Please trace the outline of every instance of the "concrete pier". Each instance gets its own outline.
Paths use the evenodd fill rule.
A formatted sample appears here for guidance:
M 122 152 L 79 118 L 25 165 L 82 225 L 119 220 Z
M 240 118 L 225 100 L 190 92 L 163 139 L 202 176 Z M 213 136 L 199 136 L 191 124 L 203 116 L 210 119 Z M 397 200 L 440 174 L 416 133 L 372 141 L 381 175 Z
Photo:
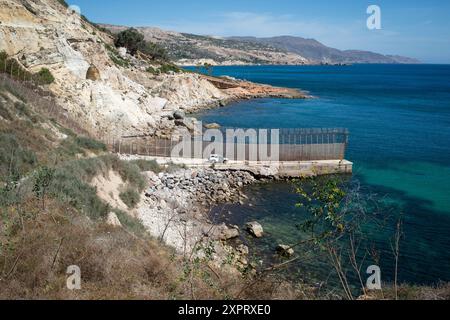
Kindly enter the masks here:
M 139 159 L 148 160 L 155 160 L 161 165 L 165 165 L 174 164 L 191 168 L 209 168 L 213 167 L 217 170 L 228 171 L 246 171 L 251 173 L 256 176 L 271 178 L 294 178 L 316 176 L 334 174 L 352 174 L 353 170 L 353 163 L 346 160 L 330 160 L 308 161 L 262 162 L 238 161 L 230 161 L 225 164 L 217 164 L 213 165 L 206 160 L 202 159 L 178 158 L 155 157 L 120 154 L 119 157 L 123 160 L 135 160 Z

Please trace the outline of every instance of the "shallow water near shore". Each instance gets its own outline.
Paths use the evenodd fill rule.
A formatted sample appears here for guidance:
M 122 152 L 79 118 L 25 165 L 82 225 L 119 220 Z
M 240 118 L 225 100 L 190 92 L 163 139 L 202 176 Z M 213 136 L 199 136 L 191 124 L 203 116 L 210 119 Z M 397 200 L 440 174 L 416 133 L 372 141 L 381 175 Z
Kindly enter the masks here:
M 400 281 L 422 284 L 431 284 L 450 279 L 450 65 L 355 65 L 351 66 L 297 66 L 214 67 L 214 75 L 225 75 L 257 82 L 306 90 L 316 98 L 307 100 L 261 99 L 236 103 L 222 108 L 210 110 L 195 116 L 206 122 L 216 122 L 223 126 L 249 128 L 297 128 L 344 127 L 350 129 L 350 143 L 346 158 L 355 163 L 353 179 L 361 184 L 361 192 L 379 199 L 387 213 L 404 214 L 403 238 L 401 245 L 400 270 L 399 275 Z M 243 237 L 243 241 L 247 243 L 268 262 L 272 259 L 274 247 L 279 243 L 295 243 L 301 235 L 294 226 L 304 213 L 295 208 L 297 198 L 288 182 L 250 186 L 246 192 L 250 199 L 244 206 L 227 205 L 226 210 L 216 207 L 214 219 L 242 226 L 247 222 L 254 219 L 260 221 L 268 232 L 266 238 L 257 241 Z M 371 235 L 373 241 L 382 248 L 380 264 L 383 272 L 383 280 L 388 281 L 393 279 L 393 266 L 389 241 L 394 227 L 391 223 L 383 233 Z M 319 278 L 328 275 L 328 267 L 313 259 L 309 262 L 296 264 L 304 272 L 316 274 Z

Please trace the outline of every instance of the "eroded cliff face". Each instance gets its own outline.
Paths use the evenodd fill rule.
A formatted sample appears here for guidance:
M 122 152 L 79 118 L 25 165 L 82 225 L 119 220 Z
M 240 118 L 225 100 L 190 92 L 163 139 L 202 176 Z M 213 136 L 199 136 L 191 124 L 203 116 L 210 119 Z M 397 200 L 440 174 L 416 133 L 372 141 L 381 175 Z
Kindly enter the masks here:
M 174 125 L 167 119 L 167 115 L 179 109 L 189 110 L 199 105 L 213 103 L 226 98 L 226 94 L 215 87 L 209 82 L 194 74 L 184 74 L 153 76 L 145 71 L 148 65 L 130 56 L 124 58 L 131 63 L 126 67 L 118 66 L 111 58 L 112 39 L 81 18 L 77 12 L 64 6 L 55 0 L 0 0 L 0 51 L 5 50 L 9 56 L 16 58 L 28 71 L 36 72 L 44 67 L 49 69 L 55 77 L 55 82 L 48 87 L 59 99 L 59 105 L 88 129 L 100 135 L 113 136 L 144 134 L 154 134 L 156 130 L 165 129 L 169 130 Z M 86 79 L 86 73 L 92 64 L 99 72 L 99 79 L 95 81 Z

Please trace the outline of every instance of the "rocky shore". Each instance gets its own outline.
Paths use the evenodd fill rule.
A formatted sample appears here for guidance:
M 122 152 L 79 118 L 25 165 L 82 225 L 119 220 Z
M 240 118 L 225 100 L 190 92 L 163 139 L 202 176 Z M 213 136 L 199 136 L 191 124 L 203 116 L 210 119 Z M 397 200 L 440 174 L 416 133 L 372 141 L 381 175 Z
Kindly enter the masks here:
M 189 254 L 207 246 L 213 247 L 215 252 L 212 261 L 220 265 L 232 255 L 234 260 L 233 266 L 248 267 L 247 257 L 249 249 L 242 245 L 229 245 L 227 241 L 238 237 L 242 231 L 236 226 L 214 225 L 209 218 L 209 211 L 212 206 L 218 203 L 242 203 L 247 199 L 242 190 L 245 186 L 259 181 L 249 173 L 240 171 L 228 172 L 217 171 L 213 169 L 189 169 L 177 168 L 172 171 L 156 174 L 152 172 L 146 172 L 148 186 L 140 203 L 134 211 L 134 215 L 141 221 L 150 234 L 172 247 L 180 254 Z

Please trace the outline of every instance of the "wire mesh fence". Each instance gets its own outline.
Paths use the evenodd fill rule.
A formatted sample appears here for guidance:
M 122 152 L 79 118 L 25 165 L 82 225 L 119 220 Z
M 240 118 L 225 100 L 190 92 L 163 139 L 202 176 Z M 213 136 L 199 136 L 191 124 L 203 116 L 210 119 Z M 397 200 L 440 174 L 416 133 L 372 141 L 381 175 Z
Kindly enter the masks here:
M 236 161 L 303 161 L 326 160 L 344 160 L 349 134 L 348 130 L 344 129 L 281 129 L 279 136 L 275 139 L 269 134 L 268 138 L 262 140 L 260 134 L 254 142 L 249 136 L 243 139 L 227 140 L 226 135 L 219 141 L 203 141 L 202 136 L 188 139 L 166 139 L 151 137 L 116 138 L 105 141 L 112 152 L 124 154 L 159 157 L 170 157 L 200 159 L 207 159 L 212 153 Z M 224 131 L 236 129 L 221 129 Z

